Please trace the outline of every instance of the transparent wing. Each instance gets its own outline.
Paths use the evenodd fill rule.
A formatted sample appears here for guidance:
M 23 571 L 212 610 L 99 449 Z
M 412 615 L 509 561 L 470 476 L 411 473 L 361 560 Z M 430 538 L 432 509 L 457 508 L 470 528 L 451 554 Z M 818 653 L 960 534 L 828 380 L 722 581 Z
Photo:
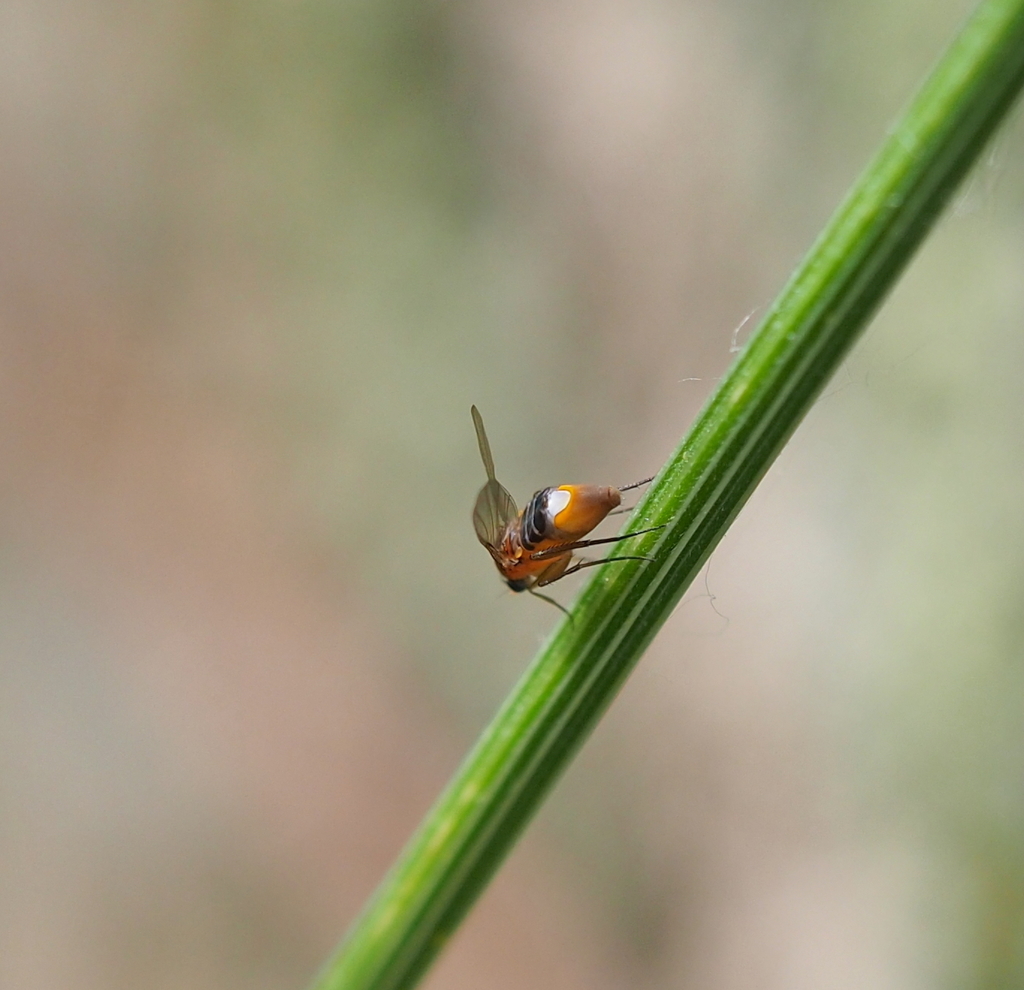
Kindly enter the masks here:
M 476 406 L 474 404 L 471 408 L 471 412 L 477 437 L 479 449 L 488 479 L 492 481 L 495 479 L 495 475 L 493 459 L 481 416 Z
M 488 481 L 479 492 L 473 512 L 473 523 L 478 540 L 486 547 L 496 547 L 500 544 L 509 525 L 518 515 L 518 510 L 511 496 L 503 486 L 492 477 Z
M 493 459 L 481 416 L 474 404 L 471 411 L 481 456 L 488 480 L 478 495 L 473 514 L 474 529 L 479 540 L 486 547 L 495 547 L 500 544 L 509 524 L 518 516 L 518 510 L 511 496 L 495 478 Z

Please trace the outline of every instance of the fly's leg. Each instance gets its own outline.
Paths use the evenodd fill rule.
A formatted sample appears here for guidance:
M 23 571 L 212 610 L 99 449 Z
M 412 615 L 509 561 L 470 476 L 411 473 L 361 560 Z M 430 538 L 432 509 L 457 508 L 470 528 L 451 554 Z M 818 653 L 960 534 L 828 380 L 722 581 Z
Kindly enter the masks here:
M 655 476 L 652 476 L 641 480 L 618 488 L 620 492 L 626 491 L 638 488 L 652 481 Z
M 665 526 L 657 526 L 632 532 L 621 536 L 591 540 L 582 540 L 550 548 L 530 555 L 530 559 L 539 561 L 554 558 L 577 549 L 598 545 L 621 542 L 632 537 L 659 530 Z
M 643 556 L 622 556 L 606 558 L 601 560 L 583 561 L 563 571 L 558 577 L 552 580 L 557 580 L 577 572 L 582 569 L 614 562 L 634 560 L 653 562 L 654 558 Z
M 653 561 L 652 557 L 630 555 L 606 558 L 601 560 L 581 560 L 569 567 L 573 559 L 572 554 L 563 551 L 564 555 L 558 557 L 538 575 L 533 585 L 525 589 L 532 595 L 552 605 L 561 611 L 568 617 L 570 622 L 574 621 L 568 610 L 555 600 L 534 589 L 548 586 L 567 576 L 586 568 L 614 562 L 622 562 L 630 560 Z M 615 542 L 607 540 L 589 541 L 594 543 Z
M 572 615 L 567 609 L 558 602 L 552 598 L 536 591 L 532 587 L 526 590 L 533 596 L 550 604 L 555 607 L 566 615 L 571 623 L 574 622 Z
M 535 597 L 547 602 L 562 611 L 572 623 L 572 616 L 562 605 L 555 600 L 538 592 L 535 588 L 545 586 L 556 581 L 565 574 L 567 568 L 572 560 L 572 553 L 567 553 L 562 556 L 555 558 L 537 577 L 533 585 L 526 590 Z
M 561 578 L 565 573 L 573 558 L 571 552 L 564 552 L 556 558 L 543 570 L 537 576 L 532 587 L 542 587 L 548 585 Z

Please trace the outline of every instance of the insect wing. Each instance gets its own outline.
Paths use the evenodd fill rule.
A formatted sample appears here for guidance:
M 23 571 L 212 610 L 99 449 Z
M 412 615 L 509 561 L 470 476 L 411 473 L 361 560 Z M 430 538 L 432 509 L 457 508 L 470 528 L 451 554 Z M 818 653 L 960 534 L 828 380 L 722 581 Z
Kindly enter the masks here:
M 494 465 L 489 444 L 482 419 L 477 407 L 473 404 L 471 412 L 478 442 L 478 446 L 488 479 L 493 481 L 495 477 Z
M 478 540 L 486 547 L 496 547 L 500 544 L 509 525 L 519 514 L 512 497 L 497 480 L 491 477 L 479 492 L 473 512 L 473 523 Z

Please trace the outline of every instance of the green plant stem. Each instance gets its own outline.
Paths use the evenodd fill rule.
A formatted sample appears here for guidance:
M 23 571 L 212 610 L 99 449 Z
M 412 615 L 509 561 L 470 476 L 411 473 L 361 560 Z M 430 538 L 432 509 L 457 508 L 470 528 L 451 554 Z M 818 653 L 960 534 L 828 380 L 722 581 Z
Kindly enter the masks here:
M 890 288 L 1013 101 L 1024 80 L 1024 0 L 986 0 L 967 23 L 791 279 L 634 514 L 629 528 L 663 525 L 664 529 L 639 539 L 630 551 L 649 554 L 655 562 L 602 568 L 575 604 L 572 623 L 561 623 L 474 748 L 316 982 L 313 990 L 392 990 L 413 985 L 483 888 L 555 779 L 578 748 Z

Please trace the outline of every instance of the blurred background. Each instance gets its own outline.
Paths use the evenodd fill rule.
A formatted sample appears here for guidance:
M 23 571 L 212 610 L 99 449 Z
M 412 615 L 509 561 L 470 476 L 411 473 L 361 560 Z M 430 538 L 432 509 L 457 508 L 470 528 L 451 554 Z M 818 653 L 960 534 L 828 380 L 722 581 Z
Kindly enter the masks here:
M 500 478 L 520 501 L 547 483 L 626 483 L 661 466 L 752 327 L 972 5 L 964 0 L 834 3 L 689 0 L 109 2 L 9 0 L 0 12 L 0 613 L 0 984 L 4 988 L 302 988 L 310 979 L 554 622 L 554 609 L 504 592 L 468 518 L 482 475 L 468 411 L 475 401 L 487 421 Z M 1017 111 L 861 342 L 740 517 L 538 819 L 425 982 L 435 990 L 1013 987 L 1024 981 L 1024 184 L 1024 129 Z

